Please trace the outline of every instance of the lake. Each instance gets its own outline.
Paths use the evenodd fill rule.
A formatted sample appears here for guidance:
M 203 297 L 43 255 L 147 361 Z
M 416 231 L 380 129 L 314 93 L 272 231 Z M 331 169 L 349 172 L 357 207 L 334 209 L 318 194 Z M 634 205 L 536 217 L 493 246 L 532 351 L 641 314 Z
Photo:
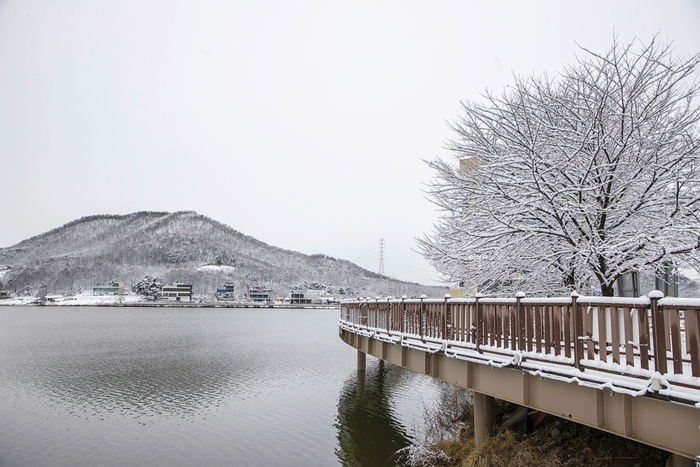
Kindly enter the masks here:
M 308 309 L 258 309 L 86 307 L 1 307 L 0 312 L 0 467 L 85 466 L 394 466 L 393 453 L 420 435 L 425 405 L 430 405 L 445 384 L 369 357 L 366 376 L 358 378 L 355 350 L 338 339 L 338 310 Z

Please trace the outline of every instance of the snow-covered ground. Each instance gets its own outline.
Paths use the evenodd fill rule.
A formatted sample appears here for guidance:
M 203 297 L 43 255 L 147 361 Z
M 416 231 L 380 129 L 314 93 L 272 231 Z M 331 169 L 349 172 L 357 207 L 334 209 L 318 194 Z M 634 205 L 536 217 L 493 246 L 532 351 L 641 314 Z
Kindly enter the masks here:
M 194 306 L 203 306 L 234 307 L 241 306 L 246 307 L 251 306 L 264 307 L 271 306 L 266 302 L 253 302 L 244 300 L 227 302 L 219 302 L 215 300 L 198 300 L 194 302 L 178 302 L 167 300 L 150 301 L 136 294 L 125 294 L 120 296 L 112 295 L 93 295 L 89 293 L 85 293 L 72 296 L 52 295 L 47 295 L 45 305 L 50 306 L 99 306 L 141 304 L 155 306 L 171 305 Z M 0 306 L 18 306 L 39 305 L 39 300 L 33 296 L 19 296 L 6 299 L 0 299 Z M 322 308 L 335 307 L 332 305 L 324 305 L 320 304 L 310 305 L 291 305 L 288 303 L 274 305 L 285 307 L 297 307 Z
M 93 295 L 88 293 L 71 296 L 51 295 L 47 296 L 47 304 L 54 305 L 70 306 L 111 305 L 137 303 L 142 303 L 146 301 L 142 297 L 134 294 L 127 294 L 119 296 L 115 295 Z M 0 300 L 0 305 L 28 305 L 36 303 L 38 299 L 32 296 L 19 296 L 6 299 Z
M 229 273 L 229 274 L 234 272 L 235 271 L 235 267 L 231 266 L 221 265 L 207 265 L 196 268 L 198 271 L 219 272 Z

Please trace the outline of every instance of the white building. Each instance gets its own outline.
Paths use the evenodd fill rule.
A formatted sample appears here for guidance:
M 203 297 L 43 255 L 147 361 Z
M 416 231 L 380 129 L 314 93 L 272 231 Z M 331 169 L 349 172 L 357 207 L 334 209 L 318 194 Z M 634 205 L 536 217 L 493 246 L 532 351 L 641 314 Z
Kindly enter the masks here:
M 184 301 L 191 302 L 193 294 L 193 286 L 189 284 L 184 284 L 177 283 L 169 285 L 163 285 L 161 295 L 163 299 L 169 300 L 180 301 Z

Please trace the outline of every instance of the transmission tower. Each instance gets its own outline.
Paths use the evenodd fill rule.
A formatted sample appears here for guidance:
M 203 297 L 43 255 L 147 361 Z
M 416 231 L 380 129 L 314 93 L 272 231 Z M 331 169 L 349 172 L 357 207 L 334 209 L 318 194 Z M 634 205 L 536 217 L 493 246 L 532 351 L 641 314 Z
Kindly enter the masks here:
M 385 274 L 384 270 L 385 248 L 385 243 L 384 239 L 380 239 L 379 242 L 379 272 L 380 276 Z

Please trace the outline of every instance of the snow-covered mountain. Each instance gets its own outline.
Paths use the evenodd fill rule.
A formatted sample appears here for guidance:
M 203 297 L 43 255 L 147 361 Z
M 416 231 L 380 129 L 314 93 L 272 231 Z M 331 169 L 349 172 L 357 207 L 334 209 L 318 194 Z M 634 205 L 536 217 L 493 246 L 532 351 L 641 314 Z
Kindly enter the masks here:
M 209 298 L 226 282 L 234 282 L 237 292 L 244 293 L 253 284 L 269 287 L 275 296 L 287 297 L 292 289 L 324 288 L 340 298 L 346 297 L 388 295 L 415 295 L 443 296 L 446 288 L 397 281 L 366 270 L 350 262 L 323 255 L 308 255 L 272 246 L 241 233 L 221 223 L 192 211 L 177 212 L 141 212 L 125 215 L 96 215 L 82 218 L 9 247 L 0 249 L 0 282 L 12 293 L 36 294 L 41 288 L 50 293 L 66 294 L 90 290 L 92 286 L 108 284 L 112 281 L 121 281 L 128 287 L 149 275 L 170 282 L 180 281 L 193 284 L 196 297 Z

